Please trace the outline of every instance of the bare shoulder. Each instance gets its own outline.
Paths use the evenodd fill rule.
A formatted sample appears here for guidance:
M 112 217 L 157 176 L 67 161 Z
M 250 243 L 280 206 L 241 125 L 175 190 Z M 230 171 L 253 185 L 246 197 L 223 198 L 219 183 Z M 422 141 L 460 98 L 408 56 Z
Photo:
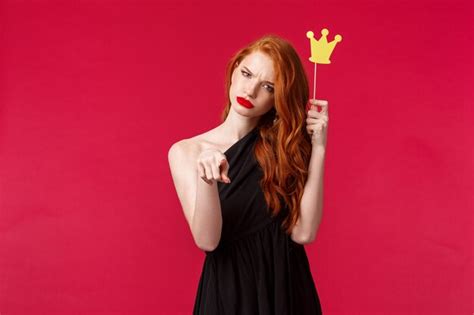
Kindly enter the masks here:
M 219 137 L 219 133 L 217 132 L 215 128 L 198 135 L 178 141 L 171 146 L 169 150 L 168 157 L 173 156 L 178 159 L 180 155 L 181 157 L 196 160 L 199 154 L 204 150 L 210 148 L 214 148 L 218 149 L 223 150 L 223 146 L 216 141 Z
M 193 137 L 184 139 L 177 142 L 173 144 L 170 148 L 168 152 L 168 158 L 176 158 L 184 160 L 195 160 L 201 151 L 207 148 L 212 147 L 212 143 L 209 137 L 209 132 L 205 132 L 207 133 L 200 134 Z
M 178 159 L 182 162 L 183 162 L 187 159 L 191 159 L 196 153 L 200 151 L 200 146 L 198 142 L 191 139 L 183 139 L 171 145 L 168 152 L 168 160 L 171 161 L 170 159 Z

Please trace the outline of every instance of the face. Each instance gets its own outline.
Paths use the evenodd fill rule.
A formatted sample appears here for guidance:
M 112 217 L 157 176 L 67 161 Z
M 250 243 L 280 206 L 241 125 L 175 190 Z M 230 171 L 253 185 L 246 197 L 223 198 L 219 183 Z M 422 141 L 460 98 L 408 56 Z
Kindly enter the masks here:
M 273 63 L 269 56 L 261 52 L 257 51 L 246 56 L 234 70 L 232 76 L 230 89 L 229 93 L 232 106 L 237 113 L 246 116 L 261 116 L 270 110 L 274 105 L 274 87 L 275 77 Z

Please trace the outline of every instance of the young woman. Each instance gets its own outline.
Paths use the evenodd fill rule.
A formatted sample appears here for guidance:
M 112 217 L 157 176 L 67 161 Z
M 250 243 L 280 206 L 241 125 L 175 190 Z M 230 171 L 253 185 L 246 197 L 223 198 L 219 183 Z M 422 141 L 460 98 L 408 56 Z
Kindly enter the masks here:
M 310 269 L 304 246 L 314 240 L 322 217 L 324 163 L 328 117 L 326 100 L 310 100 L 311 108 L 307 108 L 309 95 L 307 78 L 300 59 L 290 43 L 276 35 L 268 35 L 253 42 L 235 54 L 228 64 L 226 78 L 227 102 L 220 125 L 202 134 L 174 143 L 168 154 L 171 171 L 179 199 L 196 245 L 205 252 L 206 256 L 195 299 L 194 314 L 215 315 L 242 314 L 313 315 L 322 313 L 319 299 Z M 320 113 L 315 105 L 322 107 Z

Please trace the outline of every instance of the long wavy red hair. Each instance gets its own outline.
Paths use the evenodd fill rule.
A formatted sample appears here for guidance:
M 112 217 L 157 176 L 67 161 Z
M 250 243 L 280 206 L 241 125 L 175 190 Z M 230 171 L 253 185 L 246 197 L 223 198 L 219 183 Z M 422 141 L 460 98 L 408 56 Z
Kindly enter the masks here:
M 252 52 L 259 51 L 269 56 L 273 61 L 275 74 L 274 91 L 275 106 L 260 118 L 258 123 L 260 138 L 255 145 L 255 156 L 263 171 L 263 177 L 260 182 L 265 198 L 272 216 L 278 215 L 284 208 L 283 201 L 288 207 L 288 211 L 282 223 L 286 233 L 290 234 L 299 217 L 299 211 L 305 185 L 308 175 L 308 167 L 311 154 L 311 139 L 306 130 L 306 108 L 309 96 L 308 80 L 301 61 L 293 46 L 287 40 L 275 35 L 267 35 L 254 41 L 236 53 L 229 62 L 226 69 L 225 84 L 227 103 L 222 114 L 222 122 L 226 119 L 231 107 L 229 92 L 232 74 L 237 64 Z

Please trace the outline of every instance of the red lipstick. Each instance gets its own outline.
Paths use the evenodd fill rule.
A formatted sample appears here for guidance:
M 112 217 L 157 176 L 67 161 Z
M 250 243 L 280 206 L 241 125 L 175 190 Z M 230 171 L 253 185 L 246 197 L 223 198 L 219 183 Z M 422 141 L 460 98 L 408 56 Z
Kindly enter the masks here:
M 237 98 L 237 102 L 243 106 L 250 109 L 251 108 L 255 107 L 254 106 L 252 103 L 244 98 L 238 96 Z

